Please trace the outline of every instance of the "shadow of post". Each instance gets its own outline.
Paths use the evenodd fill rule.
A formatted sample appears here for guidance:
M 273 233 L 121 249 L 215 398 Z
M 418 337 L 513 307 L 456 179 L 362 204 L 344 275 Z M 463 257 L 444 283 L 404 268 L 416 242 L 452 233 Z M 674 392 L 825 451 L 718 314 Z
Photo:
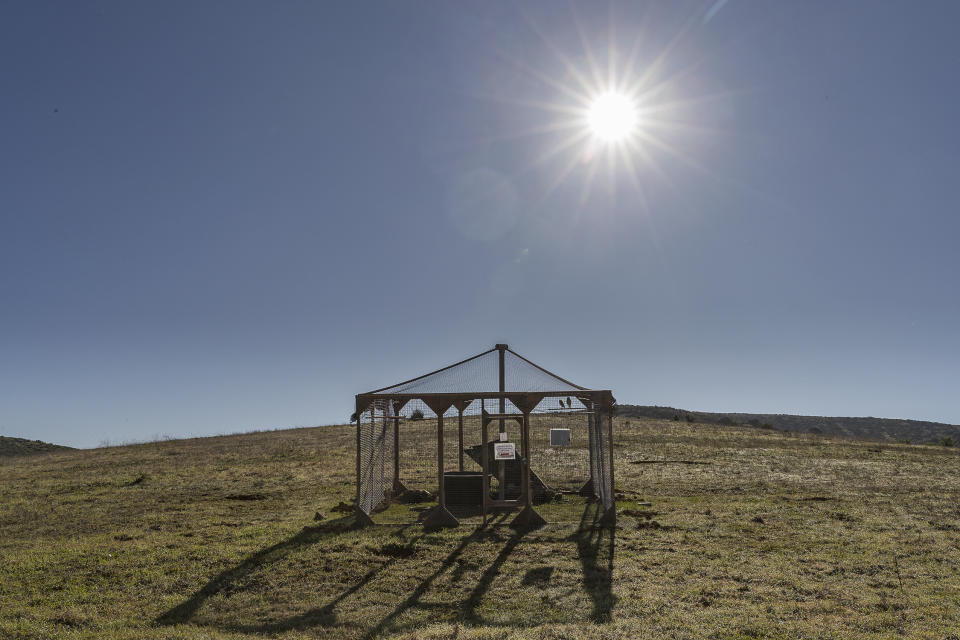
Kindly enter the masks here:
M 355 524 L 353 515 L 330 521 L 319 526 L 308 526 L 292 537 L 252 554 L 235 567 L 225 570 L 209 581 L 188 599 L 157 617 L 155 623 L 161 625 L 172 625 L 188 622 L 209 598 L 231 587 L 253 572 L 264 566 L 275 562 L 303 547 L 317 542 L 326 537 L 347 531 L 353 528 Z M 370 572 L 351 592 L 357 590 L 377 572 L 384 567 L 380 566 Z M 322 619 L 327 616 L 322 612 L 308 612 L 305 616 Z M 322 609 L 332 610 L 332 604 Z M 314 623 L 323 621 L 318 619 Z
M 609 623 L 612 619 L 612 610 L 616 603 L 616 599 L 612 592 L 612 581 L 614 561 L 615 527 L 603 526 L 598 523 L 603 514 L 599 504 L 593 503 L 587 505 L 582 515 L 579 528 L 570 538 L 576 545 L 583 572 L 584 587 L 591 598 L 594 607 L 589 618 L 596 623 Z
M 422 606 L 419 601 L 429 590 L 434 582 L 449 568 L 455 563 L 457 559 L 470 544 L 493 534 L 491 528 L 484 528 L 481 524 L 473 532 L 461 539 L 459 543 L 443 560 L 434 572 L 420 583 L 412 593 L 390 613 L 364 635 L 364 640 L 370 640 L 385 631 L 394 620 L 407 610 L 415 606 Z M 523 530 L 513 534 L 493 564 L 485 572 L 474 592 L 479 594 L 477 602 L 484 592 L 477 592 L 485 583 L 484 591 L 488 588 L 503 562 L 519 541 L 523 534 Z M 471 594 L 468 603 L 475 597 Z
M 293 537 L 256 552 L 237 565 L 218 574 L 185 601 L 157 617 L 155 623 L 161 625 L 172 625 L 189 622 L 208 599 L 223 591 L 232 589 L 248 575 L 326 537 L 349 531 L 355 525 L 352 515 L 314 527 L 306 527 Z M 615 536 L 614 529 L 598 524 L 602 513 L 596 504 L 588 504 L 583 512 L 578 530 L 566 539 L 575 542 L 583 573 L 583 584 L 593 603 L 590 619 L 597 623 L 610 622 L 616 599 L 612 593 L 612 580 Z M 338 624 L 335 608 L 342 601 L 358 591 L 395 562 L 395 557 L 368 571 L 362 578 L 324 605 L 282 620 L 251 625 L 233 625 L 223 628 L 234 631 L 273 634 L 313 627 L 331 627 Z M 430 576 L 424 579 L 404 601 L 365 634 L 365 638 L 370 639 L 387 630 L 393 621 L 410 608 L 424 605 L 420 601 L 440 576 L 454 564 L 470 544 L 496 534 L 491 528 L 479 527 L 459 541 Z M 510 535 L 492 563 L 487 567 L 468 596 L 461 604 L 460 622 L 481 623 L 477 609 L 507 560 L 521 542 L 527 531 L 519 529 Z M 408 543 L 415 544 L 416 538 Z
M 493 581 L 500 572 L 501 567 L 520 542 L 525 532 L 524 530 L 517 530 L 512 534 L 491 564 L 484 572 L 462 606 L 461 620 L 474 624 L 480 620 L 475 610 L 481 602 L 484 595 L 489 589 Z

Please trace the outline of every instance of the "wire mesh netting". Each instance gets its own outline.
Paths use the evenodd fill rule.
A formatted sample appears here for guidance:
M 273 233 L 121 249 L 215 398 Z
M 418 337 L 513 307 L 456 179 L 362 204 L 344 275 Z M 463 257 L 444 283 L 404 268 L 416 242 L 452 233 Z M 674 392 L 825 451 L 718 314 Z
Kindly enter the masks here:
M 499 393 L 499 353 L 496 348 L 453 365 L 411 380 L 375 391 L 376 395 L 475 393 Z M 508 393 L 515 392 L 575 392 L 584 389 L 545 370 L 506 348 L 504 352 L 504 391 Z
M 547 397 L 537 406 L 530 418 L 530 453 L 531 471 L 553 491 L 579 492 L 590 478 L 590 462 L 588 423 L 590 411 L 577 397 Z
M 393 403 L 386 400 L 376 400 L 358 418 L 358 506 L 368 514 L 386 501 L 390 494 L 395 471 L 393 454 L 395 449 L 393 422 Z
M 612 442 L 610 436 L 610 431 L 612 419 L 612 412 L 598 412 L 593 417 L 591 428 L 593 444 L 590 449 L 593 460 L 591 477 L 595 493 L 605 508 L 613 508 L 615 499 L 613 488 L 613 473 L 611 457 L 612 453 Z

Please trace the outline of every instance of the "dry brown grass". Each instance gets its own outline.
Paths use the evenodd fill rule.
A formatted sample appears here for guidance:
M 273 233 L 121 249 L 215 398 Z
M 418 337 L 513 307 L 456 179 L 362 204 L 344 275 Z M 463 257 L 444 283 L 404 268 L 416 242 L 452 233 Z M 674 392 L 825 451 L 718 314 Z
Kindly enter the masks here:
M 0 462 L 0 638 L 285 638 L 398 636 L 411 638 L 802 637 L 960 637 L 960 451 L 943 447 L 879 444 L 748 429 L 634 419 L 617 421 L 616 471 L 623 509 L 646 515 L 622 516 L 615 530 L 593 528 L 593 507 L 571 503 L 582 523 L 560 523 L 521 535 L 502 525 L 426 533 L 416 524 L 357 530 L 327 510 L 353 495 L 353 432 L 348 426 L 303 429 L 78 451 Z M 317 510 L 327 512 L 327 521 L 313 521 Z

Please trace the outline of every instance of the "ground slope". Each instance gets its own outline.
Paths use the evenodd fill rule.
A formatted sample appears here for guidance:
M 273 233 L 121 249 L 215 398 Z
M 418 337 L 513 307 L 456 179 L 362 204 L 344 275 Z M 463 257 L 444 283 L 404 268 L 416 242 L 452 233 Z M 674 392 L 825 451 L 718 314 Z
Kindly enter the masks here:
M 0 436 L 0 457 L 42 454 L 57 451 L 73 450 L 69 447 L 48 443 L 37 440 L 33 440 L 4 436 Z
M 739 424 L 749 426 L 765 425 L 777 429 L 810 433 L 839 435 L 850 437 L 913 443 L 941 443 L 946 437 L 960 447 L 960 426 L 943 423 L 915 420 L 866 417 L 836 417 L 781 414 L 724 413 L 691 411 L 661 406 L 617 405 L 618 415 L 625 417 L 641 417 L 670 420 L 674 419 L 684 421 L 690 419 L 695 422 L 726 425 Z
M 955 448 L 843 441 L 817 436 L 642 419 L 618 420 L 615 456 L 623 514 L 615 530 L 594 528 L 595 508 L 584 506 L 580 523 L 555 524 L 521 534 L 502 525 L 427 533 L 417 524 L 356 530 L 329 508 L 353 494 L 354 436 L 350 427 L 329 427 L 155 443 L 8 460 L 0 468 L 0 638 L 368 638 L 390 636 L 414 638 L 877 637 L 956 638 L 960 627 L 960 453 Z M 318 509 L 330 519 L 313 520 Z

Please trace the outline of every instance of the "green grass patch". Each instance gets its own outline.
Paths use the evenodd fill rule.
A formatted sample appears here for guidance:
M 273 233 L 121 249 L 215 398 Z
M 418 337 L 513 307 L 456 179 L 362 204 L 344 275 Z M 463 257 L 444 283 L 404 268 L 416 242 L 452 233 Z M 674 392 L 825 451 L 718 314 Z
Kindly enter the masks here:
M 512 514 L 497 514 L 486 528 L 472 515 L 457 529 L 426 533 L 417 521 L 433 503 L 393 504 L 374 519 L 393 523 L 357 530 L 352 517 L 331 510 L 354 494 L 354 435 L 350 426 L 302 429 L 56 453 L 0 461 L 0 637 L 13 639 L 334 638 L 799 638 L 949 637 L 960 629 L 960 453 L 957 448 L 867 443 L 753 429 L 631 418 L 629 427 L 617 419 L 615 457 L 619 520 L 616 529 L 596 527 L 597 506 L 570 493 L 537 508 L 552 523 L 535 531 L 517 532 L 505 526 Z

